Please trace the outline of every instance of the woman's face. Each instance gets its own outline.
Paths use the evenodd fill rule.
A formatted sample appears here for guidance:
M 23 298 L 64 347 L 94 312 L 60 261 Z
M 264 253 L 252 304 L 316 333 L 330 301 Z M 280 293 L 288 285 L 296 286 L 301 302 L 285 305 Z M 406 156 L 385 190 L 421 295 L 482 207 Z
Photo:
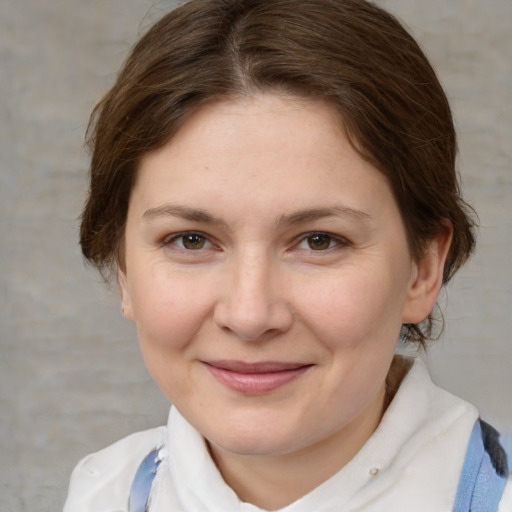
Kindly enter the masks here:
M 267 94 L 244 100 L 210 104 L 193 115 L 167 145 L 143 158 L 130 201 L 125 237 L 126 271 L 119 274 L 125 315 L 136 322 L 145 361 L 156 382 L 171 402 L 218 450 L 236 454 L 265 455 L 292 453 L 362 427 L 373 432 L 382 412 L 385 382 L 402 323 L 422 321 L 436 298 L 421 302 L 418 282 L 424 273 L 411 259 L 399 210 L 385 177 L 352 148 L 329 107 L 325 103 Z

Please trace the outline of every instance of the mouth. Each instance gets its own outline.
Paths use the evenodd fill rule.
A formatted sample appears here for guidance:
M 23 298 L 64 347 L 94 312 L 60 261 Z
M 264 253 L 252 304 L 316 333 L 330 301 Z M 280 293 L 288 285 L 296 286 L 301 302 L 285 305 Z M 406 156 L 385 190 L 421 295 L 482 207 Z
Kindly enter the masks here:
M 202 361 L 207 369 L 216 380 L 228 388 L 239 393 L 254 395 L 269 393 L 291 382 L 303 374 L 314 365 L 295 362 L 279 362 L 271 361 L 255 363 L 250 363 L 239 361 L 223 360 L 217 361 Z

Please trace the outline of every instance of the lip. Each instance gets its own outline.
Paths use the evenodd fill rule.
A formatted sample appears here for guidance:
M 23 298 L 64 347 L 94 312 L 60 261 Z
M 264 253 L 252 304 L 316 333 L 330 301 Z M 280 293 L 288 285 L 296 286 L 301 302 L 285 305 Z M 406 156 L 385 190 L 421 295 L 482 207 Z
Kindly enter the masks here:
M 308 370 L 313 365 L 296 362 L 283 362 L 269 361 L 254 363 L 250 363 L 241 361 L 223 360 L 202 362 L 215 379 L 222 384 L 232 390 L 240 393 L 253 395 L 269 393 L 296 379 Z

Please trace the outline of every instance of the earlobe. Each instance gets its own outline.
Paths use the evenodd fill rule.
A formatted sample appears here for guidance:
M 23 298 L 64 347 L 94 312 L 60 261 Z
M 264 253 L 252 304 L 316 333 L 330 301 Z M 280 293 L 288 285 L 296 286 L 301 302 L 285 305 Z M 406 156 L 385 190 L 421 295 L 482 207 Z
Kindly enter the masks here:
M 123 270 L 119 270 L 117 275 L 119 290 L 121 301 L 121 309 L 123 314 L 125 318 L 131 321 L 135 321 L 134 320 L 133 310 L 131 300 L 126 274 Z
M 453 226 L 449 221 L 445 221 L 440 227 L 439 231 L 435 238 L 430 241 L 427 246 L 423 257 L 418 261 L 413 263 L 413 270 L 407 296 L 407 300 L 404 308 L 402 320 L 402 324 L 417 324 L 425 320 L 432 310 L 438 297 L 443 281 L 444 268 L 453 235 Z

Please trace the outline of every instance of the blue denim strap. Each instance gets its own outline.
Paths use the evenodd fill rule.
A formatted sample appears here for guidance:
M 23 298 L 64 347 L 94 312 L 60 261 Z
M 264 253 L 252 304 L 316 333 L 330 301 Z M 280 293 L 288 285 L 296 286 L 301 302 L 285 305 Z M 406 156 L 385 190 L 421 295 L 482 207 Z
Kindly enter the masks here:
M 481 420 L 475 423 L 469 442 L 458 486 L 453 512 L 493 512 L 497 511 L 507 480 L 506 475 L 501 476 L 495 468 L 489 454 L 484 445 Z
M 158 455 L 159 449 L 153 451 L 143 460 L 136 473 L 130 489 L 129 506 L 129 512 L 147 512 L 147 505 L 152 484 L 156 474 L 159 465 L 161 461 Z

